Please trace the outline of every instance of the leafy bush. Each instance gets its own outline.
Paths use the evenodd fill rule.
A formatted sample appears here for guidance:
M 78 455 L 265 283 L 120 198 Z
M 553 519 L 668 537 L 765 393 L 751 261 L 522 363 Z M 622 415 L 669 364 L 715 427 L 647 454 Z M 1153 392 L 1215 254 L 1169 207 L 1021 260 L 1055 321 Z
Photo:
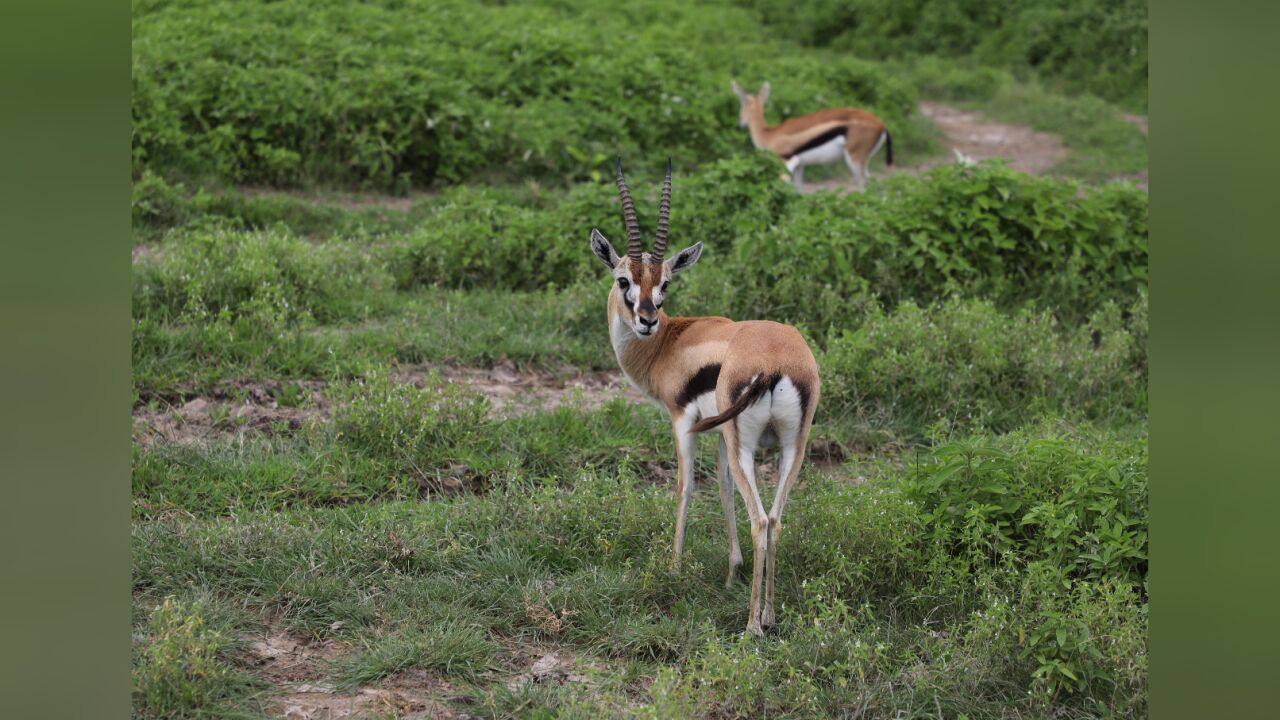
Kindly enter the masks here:
M 879 191 L 862 197 L 837 199 L 819 194 L 795 199 L 777 223 L 736 241 L 731 262 L 714 270 L 734 278 L 732 294 L 714 298 L 719 307 L 756 307 L 803 322 L 821 333 L 830 325 L 849 325 L 850 300 L 869 292 L 890 307 L 907 300 L 924 302 L 954 294 L 987 297 L 1007 307 L 1030 300 L 1068 315 L 1086 314 L 1108 299 L 1130 301 L 1146 283 L 1147 247 L 1147 201 L 1144 193 L 1125 186 L 1110 186 L 1078 197 L 1075 184 L 1027 176 L 995 165 L 969 169 L 954 165 L 935 169 L 922 178 L 896 177 L 882 184 Z M 790 308 L 804 307 L 803 315 Z
M 733 154 L 748 144 L 726 82 L 735 73 L 746 82 L 779 71 L 774 111 L 789 117 L 835 104 L 855 104 L 881 114 L 905 149 L 925 144 L 922 135 L 905 119 L 914 112 L 914 88 L 868 62 L 819 51 L 796 51 L 768 43 L 750 13 L 728 8 L 649 0 L 620 12 L 613 3 L 583 0 L 548 7 L 455 0 L 349 4 L 310 0 L 286 3 L 137 3 L 133 15 L 133 159 L 135 178 L 148 168 L 230 181 L 289 185 L 356 181 L 391 190 L 498 174 L 563 182 L 602 177 L 614 156 L 625 151 L 637 167 L 659 168 L 669 154 L 684 167 Z M 656 12 L 664 17 L 663 27 L 643 31 Z
M 158 258 L 136 265 L 134 275 L 133 314 L 136 319 L 182 318 L 233 321 L 247 318 L 254 324 L 271 327 L 315 321 L 324 322 L 368 315 L 371 290 L 387 281 L 370 258 L 350 246 L 334 244 L 312 245 L 285 232 L 244 233 L 214 227 L 171 235 Z
M 998 166 L 938 168 L 922 178 L 896 176 L 868 195 L 793 195 L 777 180 L 774 162 L 760 154 L 710 163 L 702 172 L 675 181 L 672 248 L 704 241 L 707 259 L 697 271 L 681 278 L 673 295 L 675 311 L 690 314 L 723 314 L 739 318 L 767 317 L 803 323 L 821 336 L 832 326 L 851 326 L 862 313 L 862 300 L 873 296 L 889 307 L 906 300 L 926 302 L 953 294 L 988 297 L 1007 307 L 1030 300 L 1072 316 L 1084 316 L 1108 300 L 1131 301 L 1146 286 L 1147 204 L 1145 193 L 1121 185 L 1104 187 L 1080 196 L 1076 184 L 1027 176 Z M 489 287 L 528 289 L 602 279 L 596 260 L 584 249 L 586 230 L 597 225 L 622 249 L 625 239 L 612 188 L 581 185 L 551 207 L 515 207 L 494 191 L 455 191 L 393 254 L 392 266 L 400 286 Z M 643 176 L 632 185 L 646 186 Z
M 1031 300 L 1069 316 L 1082 317 L 1108 300 L 1129 302 L 1146 286 L 1147 202 L 1145 193 L 1117 184 L 1081 194 L 1076 184 L 1027 176 L 995 165 L 969 169 L 947 165 L 921 177 L 892 177 L 864 196 L 796 195 L 776 178 L 776 163 L 761 153 L 709 163 L 701 172 L 675 177 L 672 248 L 704 241 L 709 262 L 682 280 L 676 301 L 690 312 L 793 320 L 824 334 L 830 325 L 849 326 L 861 313 L 859 298 L 874 296 L 889 307 L 906 300 L 927 302 L 953 294 L 988 297 L 1007 307 Z M 537 289 L 599 281 L 602 276 L 583 239 L 597 225 L 622 249 L 625 242 L 614 189 L 607 185 L 581 184 L 567 192 L 530 196 L 504 189 L 451 189 L 414 211 L 414 230 L 383 236 L 389 268 L 398 287 Z M 380 270 L 360 253 L 344 244 L 310 246 L 279 231 L 244 235 L 196 224 L 197 232 L 173 235 L 156 267 L 144 266 L 139 308 L 157 303 L 175 309 L 192 293 L 212 295 L 205 304 L 235 309 L 245 294 L 268 295 L 277 282 L 264 274 L 274 266 L 300 286 L 283 293 L 299 308 L 319 301 L 293 295 L 324 292 L 336 299 L 356 285 L 380 285 Z M 257 208 L 265 217 L 253 218 L 252 204 L 228 208 L 225 224 L 272 227 L 278 221 L 304 232 L 322 222 L 307 215 L 292 217 L 281 209 Z M 362 214 L 332 209 L 338 231 L 364 223 Z M 658 177 L 637 173 L 632 185 L 652 191 Z M 146 180 L 144 197 L 169 194 L 158 181 Z M 641 212 L 645 237 L 650 237 L 654 212 Z M 342 270 L 322 277 L 313 273 L 325 266 Z M 160 208 L 160 201 L 148 199 L 134 205 Z M 155 210 L 162 217 L 187 211 Z M 208 277 L 224 266 L 226 278 Z M 217 292 L 202 286 L 217 282 Z
M 951 300 L 926 310 L 908 301 L 890 313 L 873 307 L 859 328 L 834 336 L 820 358 L 823 383 L 821 415 L 836 428 L 849 427 L 856 437 L 913 439 L 981 428 L 998 432 L 1008 431 L 1044 413 L 1076 414 L 1095 419 L 1120 420 L 1142 418 L 1146 412 L 1145 303 L 1138 303 L 1127 324 L 1118 306 L 1107 305 L 1076 330 L 1063 329 L 1050 313 L 1024 310 L 1011 314 L 1000 313 L 990 302 Z
M 1147 452 L 1145 439 L 1125 441 L 1082 437 L 1043 437 L 1024 430 L 999 438 L 977 436 L 941 445 L 913 469 L 907 492 L 919 507 L 932 540 L 942 542 L 967 561 L 988 565 L 1000 564 L 1003 554 L 1014 553 L 1025 562 L 1038 562 L 1055 571 L 1058 584 L 1069 588 L 1073 580 L 1101 581 L 1111 579 L 1127 583 L 1145 592 L 1148 555 L 1147 526 Z
M 136 240 L 153 240 L 161 238 L 167 231 L 180 228 L 206 228 L 211 226 L 244 231 L 262 231 L 282 226 L 299 236 L 326 238 L 369 239 L 409 229 L 431 204 L 429 200 L 421 200 L 406 210 L 372 205 L 365 207 L 345 207 L 322 197 L 316 202 L 286 194 L 254 194 L 231 190 L 213 192 L 203 188 L 192 191 L 182 182 L 171 183 L 150 171 L 146 171 L 133 185 L 133 227 Z
M 866 57 L 883 58 L 934 54 L 952 58 L 967 58 L 1022 74 L 1034 73 L 1073 92 L 1085 92 L 1144 108 L 1147 102 L 1147 0 L 1069 2 L 1065 0 L 1040 0 L 1010 4 L 968 0 L 805 0 L 799 3 L 770 0 L 739 0 L 737 4 L 758 10 L 766 22 L 787 37 L 807 45 L 843 49 Z

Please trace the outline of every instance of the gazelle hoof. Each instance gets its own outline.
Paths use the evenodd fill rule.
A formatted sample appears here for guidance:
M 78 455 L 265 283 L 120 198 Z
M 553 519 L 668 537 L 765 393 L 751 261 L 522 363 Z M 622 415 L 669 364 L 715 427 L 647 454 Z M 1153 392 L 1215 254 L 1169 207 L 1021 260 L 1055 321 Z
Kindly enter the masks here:
M 757 637 L 764 637 L 764 632 L 759 622 L 753 622 L 747 624 L 747 632 Z
M 727 575 L 725 582 L 725 588 L 731 588 L 734 584 L 738 577 L 739 570 L 742 564 L 740 563 L 731 563 Z
M 761 623 L 762 627 L 767 629 L 772 627 L 775 623 L 774 612 L 772 607 L 766 607 L 762 612 Z

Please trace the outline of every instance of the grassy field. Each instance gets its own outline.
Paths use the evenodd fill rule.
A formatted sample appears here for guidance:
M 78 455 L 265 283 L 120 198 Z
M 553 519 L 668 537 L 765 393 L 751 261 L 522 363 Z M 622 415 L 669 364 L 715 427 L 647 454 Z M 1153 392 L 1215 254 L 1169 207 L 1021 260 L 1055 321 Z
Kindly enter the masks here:
M 276 3 L 144 2 L 134 3 L 133 566 L 133 701 L 137 718 L 318 717 L 652 718 L 863 717 L 1027 718 L 1147 716 L 1147 192 L 1110 179 L 1146 171 L 1146 136 L 1097 94 L 1140 108 L 1131 63 L 1086 60 L 1137 22 L 1125 3 L 1107 34 L 1035 68 L 1021 66 L 1016 42 L 930 47 L 922 36 L 906 54 L 782 25 L 770 3 L 712 2 L 334 2 L 294 0 Z M 658 174 L 668 154 L 676 158 L 672 244 L 706 243 L 701 263 L 672 284 L 669 312 L 789 321 L 811 341 L 824 381 L 810 459 L 791 501 L 779 551 L 779 624 L 765 639 L 745 635 L 749 575 L 726 589 L 727 549 L 711 440 L 702 441 L 683 568 L 671 572 L 675 455 L 667 419 L 619 380 L 604 321 L 608 281 L 587 246 L 589 228 L 622 234 L 608 163 L 624 152 L 644 228 L 651 232 Z M 992 164 L 877 176 L 865 194 L 796 194 L 737 127 L 730 75 L 751 86 L 768 77 L 776 88 L 771 120 L 837 103 L 869 105 L 890 122 L 906 166 L 946 149 L 915 107 L 920 99 L 948 102 L 1059 135 L 1070 154 L 1043 178 Z M 901 32 L 929 33 L 951 4 L 939 4 Z

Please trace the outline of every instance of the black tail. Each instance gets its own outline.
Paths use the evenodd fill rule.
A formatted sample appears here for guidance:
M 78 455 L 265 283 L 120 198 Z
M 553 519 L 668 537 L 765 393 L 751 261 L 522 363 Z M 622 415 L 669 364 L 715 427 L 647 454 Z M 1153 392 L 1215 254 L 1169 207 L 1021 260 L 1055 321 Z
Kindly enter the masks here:
M 779 377 L 760 375 L 751 384 L 739 391 L 738 397 L 728 409 L 718 415 L 700 420 L 691 427 L 691 432 L 705 432 L 734 418 L 755 402 L 778 381 Z
M 893 145 L 891 136 L 887 130 L 885 130 L 886 163 L 887 166 L 893 166 Z

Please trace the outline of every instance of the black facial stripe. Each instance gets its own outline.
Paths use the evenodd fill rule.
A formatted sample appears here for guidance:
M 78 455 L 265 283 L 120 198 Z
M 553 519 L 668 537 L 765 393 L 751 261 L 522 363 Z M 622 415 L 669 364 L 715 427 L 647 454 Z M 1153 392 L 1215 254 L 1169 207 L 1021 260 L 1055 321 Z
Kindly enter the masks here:
M 715 390 L 721 366 L 718 362 L 701 367 L 687 382 L 677 397 L 677 405 L 683 407 L 694 401 L 699 395 Z

